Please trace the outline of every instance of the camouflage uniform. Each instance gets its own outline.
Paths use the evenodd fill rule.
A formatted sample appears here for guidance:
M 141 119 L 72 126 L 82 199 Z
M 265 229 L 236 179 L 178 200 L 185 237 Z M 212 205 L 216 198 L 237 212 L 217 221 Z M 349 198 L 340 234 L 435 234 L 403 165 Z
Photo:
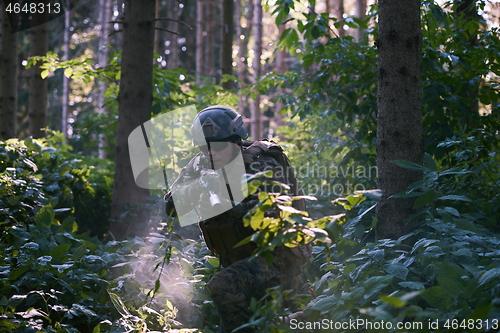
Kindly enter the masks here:
M 221 332 L 230 332 L 236 328 L 248 322 L 251 315 L 249 305 L 252 297 L 259 299 L 265 295 L 266 288 L 276 286 L 281 284 L 284 289 L 293 289 L 300 271 L 300 265 L 295 264 L 290 258 L 291 251 L 287 248 L 279 248 L 272 253 L 275 259 L 273 264 L 269 266 L 264 258 L 260 257 L 251 260 L 247 259 L 256 247 L 252 242 L 234 249 L 237 243 L 254 233 L 253 229 L 243 226 L 243 217 L 258 201 L 256 195 L 250 195 L 242 202 L 230 210 L 207 220 L 199 222 L 205 240 L 209 249 L 220 257 L 221 266 L 225 268 L 213 276 L 209 283 L 212 299 L 218 310 L 221 321 Z M 285 184 L 285 176 L 282 165 L 274 158 L 261 154 L 253 156 L 245 156 L 245 150 L 243 153 L 246 173 L 251 174 L 269 170 L 273 171 L 273 179 Z M 178 184 L 183 184 L 187 187 L 200 176 L 201 171 L 205 168 L 209 168 L 209 163 L 199 154 L 193 158 L 182 171 L 177 181 L 177 190 L 182 189 Z M 252 328 L 245 328 L 238 332 L 254 332 Z M 188 200 L 180 205 L 188 206 L 193 204 Z

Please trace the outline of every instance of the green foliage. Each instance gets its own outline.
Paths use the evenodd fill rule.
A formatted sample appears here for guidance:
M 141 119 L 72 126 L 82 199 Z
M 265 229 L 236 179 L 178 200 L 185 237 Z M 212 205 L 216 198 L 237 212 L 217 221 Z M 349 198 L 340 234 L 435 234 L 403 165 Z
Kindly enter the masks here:
M 289 90 L 277 97 L 295 117 L 281 133 L 289 138 L 287 149 L 307 195 L 316 195 L 318 200 L 308 202 L 309 214 L 295 209 L 291 204 L 295 197 L 261 193 L 258 206 L 244 219 L 246 224 L 258 230 L 250 239 L 259 246 L 255 254 L 269 258 L 269 252 L 281 246 L 295 247 L 314 241 L 312 264 L 307 273 L 314 300 L 296 299 L 295 308 L 283 304 L 292 297 L 275 287 L 264 299 L 252 301 L 250 326 L 262 331 L 289 332 L 292 327 L 280 320 L 305 307 L 304 320 L 345 323 L 354 320 L 363 324 L 355 329 L 328 327 L 324 332 L 395 332 L 397 322 L 422 323 L 422 329 L 414 326 L 408 332 L 480 331 L 479 324 L 496 332 L 500 313 L 498 278 L 500 274 L 499 200 L 498 111 L 499 90 L 498 29 L 487 29 L 481 21 L 456 15 L 451 1 L 440 6 L 429 0 L 422 5 L 423 67 L 423 107 L 426 155 L 424 166 L 405 161 L 393 161 L 399 166 L 424 173 L 423 179 L 393 197 L 416 196 L 413 232 L 396 240 L 374 240 L 374 229 L 379 222 L 374 215 L 379 192 L 354 190 L 375 187 L 375 158 L 377 73 L 376 68 L 376 6 L 364 21 L 348 17 L 334 21 L 334 26 L 364 27 L 367 39 L 358 43 L 351 37 L 337 38 L 328 27 L 330 19 L 323 13 L 294 13 L 296 1 L 278 0 L 273 8 L 277 24 L 290 21 L 278 44 L 299 59 L 301 66 L 281 75 L 272 72 L 244 91 L 248 96 L 275 91 L 278 86 Z M 48 142 L 32 141 L 0 143 L 0 270 L 0 326 L 9 331 L 162 331 L 184 327 L 198 327 L 209 332 L 217 329 L 218 317 L 206 286 L 211 276 L 220 269 L 218 259 L 210 255 L 201 241 L 176 238 L 169 227 L 166 233 L 104 244 L 82 232 L 88 228 L 95 234 L 102 235 L 108 209 L 111 184 L 111 165 L 72 154 L 59 134 L 53 133 Z M 112 54 L 108 68 L 96 69 L 89 60 L 61 62 L 52 54 L 30 59 L 28 66 L 44 60 L 44 77 L 57 69 L 72 78 L 90 82 L 96 78 L 109 84 L 105 94 L 109 115 L 97 116 L 93 113 L 78 120 L 72 145 L 83 151 L 84 142 L 95 151 L 98 134 L 104 134 L 112 147 L 116 125 L 120 54 Z M 201 108 L 210 104 L 236 105 L 236 95 L 205 79 L 199 87 L 189 82 L 184 71 L 154 70 L 153 116 L 193 102 Z M 368 325 L 384 320 L 394 328 L 376 329 Z M 307 191 L 313 184 L 325 191 Z
M 375 165 L 375 152 L 377 96 L 376 21 L 377 7 L 372 7 L 365 21 L 348 17 L 333 23 L 337 28 L 346 25 L 354 29 L 365 28 L 365 39 L 358 42 L 351 36 L 340 38 L 334 35 L 325 24 L 323 13 L 297 13 L 295 1 L 281 0 L 276 2 L 273 8 L 277 23 L 285 21 L 291 22 L 280 38 L 280 45 L 296 56 L 300 62 L 300 67 L 280 75 L 272 73 L 266 75 L 250 89 L 249 93 L 274 91 L 277 87 L 287 88 L 288 92 L 276 96 L 298 120 L 291 120 L 289 129 L 281 130 L 281 134 L 288 138 L 290 155 L 297 169 L 306 161 L 305 172 L 298 173 L 307 194 L 319 196 L 319 202 L 313 205 L 314 213 L 329 214 L 325 208 L 329 200 L 347 195 L 357 190 L 374 188 L 376 172 L 350 172 L 346 170 L 371 170 Z M 497 28 L 487 28 L 482 20 L 463 15 L 457 16 L 455 2 L 447 2 L 440 6 L 433 1 L 425 1 L 422 5 L 422 35 L 423 65 L 422 76 L 423 88 L 422 93 L 425 149 L 447 168 L 453 167 L 450 159 L 445 156 L 446 150 L 436 144 L 452 137 L 473 136 L 481 139 L 484 152 L 493 153 L 498 141 L 492 134 L 499 127 L 498 108 L 500 75 L 497 58 L 500 42 Z
M 95 81 L 105 84 L 106 88 L 103 95 L 104 99 L 104 105 L 98 105 L 89 112 L 80 112 L 77 121 L 72 125 L 73 133 L 69 142 L 80 151 L 84 151 L 88 153 L 95 153 L 98 146 L 98 141 L 100 137 L 106 142 L 105 150 L 110 158 L 114 153 L 114 146 L 118 115 L 118 97 L 121 74 L 121 51 L 115 51 L 110 54 L 107 67 L 98 68 L 92 59 L 88 58 L 82 60 L 74 59 L 61 62 L 56 54 L 49 52 L 44 56 L 37 56 L 29 58 L 26 67 L 27 69 L 41 61 L 40 68 L 44 69 L 44 76 L 62 69 L 67 77 L 75 80 L 79 80 L 86 84 L 90 84 Z M 186 81 L 186 71 L 182 69 L 169 70 L 161 69 L 155 64 L 153 70 L 153 100 L 151 108 L 151 115 L 154 116 L 175 108 L 195 103 L 194 95 Z M 101 107 L 106 107 L 106 113 L 95 113 Z M 212 95 L 214 91 L 210 90 Z
M 442 158 L 440 150 L 436 149 L 435 144 L 453 136 L 468 133 L 479 128 L 494 128 L 498 126 L 499 119 L 496 110 L 498 108 L 500 67 L 497 62 L 497 53 L 500 48 L 500 40 L 497 28 L 487 29 L 481 20 L 461 15 L 456 15 L 456 8 L 454 4 L 448 2 L 443 8 L 430 1 L 424 3 L 422 18 L 425 27 L 422 32 L 423 40 L 423 101 L 425 140 L 427 151 Z
M 50 203 L 39 209 L 33 219 L 23 225 L 9 225 L 3 229 L 0 247 L 0 292 L 3 296 L 0 308 L 0 325 L 2 331 L 21 332 L 31 331 L 56 332 L 72 332 L 91 331 L 101 324 L 104 328 L 108 322 L 109 306 L 106 301 L 106 289 L 109 283 L 105 279 L 108 274 L 106 263 L 98 253 L 98 241 L 85 235 L 76 236 L 74 232 L 77 227 L 73 217 L 67 217 L 61 222 L 56 219 L 56 213 Z
M 311 318 L 325 318 L 335 321 L 364 319 L 364 323 L 382 321 L 391 322 L 395 329 L 397 322 L 423 323 L 422 329 L 414 329 L 409 331 L 430 331 L 427 322 L 438 320 L 440 329 L 434 332 L 445 331 L 445 324 L 455 320 L 459 322 L 470 319 L 491 320 L 498 317 L 500 309 L 497 305 L 498 286 L 494 283 L 490 284 L 498 269 L 498 258 L 500 243 L 500 238 L 474 223 L 474 219 L 464 213 L 461 217 L 450 215 L 447 211 L 458 213 L 458 210 L 445 207 L 434 210 L 427 208 L 425 222 L 416 230 L 398 240 L 382 240 L 378 242 L 364 242 L 362 238 L 346 231 L 344 226 L 334 229 L 337 234 L 335 238 L 343 239 L 326 251 L 332 260 L 322 264 L 321 269 L 326 273 L 312 285 L 316 293 L 321 295 L 309 304 L 308 308 Z M 362 222 L 353 218 L 346 221 L 344 225 L 352 227 Z M 417 240 L 412 247 L 403 244 L 407 238 Z M 459 199 L 460 196 L 446 198 L 442 197 L 437 199 Z M 362 235 L 371 231 L 367 228 Z M 397 331 L 389 328 L 386 332 Z
M 77 160 L 78 155 L 71 153 L 60 133 L 52 133 L 47 140 L 8 141 L 0 144 L 2 190 L 1 197 L 0 286 L 0 331 L 21 332 L 97 332 L 119 329 L 123 331 L 165 331 L 175 327 L 207 325 L 205 317 L 217 323 L 217 315 L 212 304 L 204 301 L 209 297 L 205 286 L 209 278 L 218 268 L 218 260 L 210 255 L 200 242 L 173 237 L 172 228 L 166 228 L 166 234 L 152 234 L 145 239 L 139 238 L 103 244 L 95 237 L 90 237 L 87 229 L 91 228 L 95 235 L 99 229 L 91 223 L 94 218 L 104 229 L 111 188 L 105 181 L 110 176 L 107 167 L 91 167 L 91 159 Z M 105 189 L 104 195 L 98 194 Z
M 109 162 L 96 160 L 91 158 L 85 158 L 67 151 L 68 146 L 62 146 L 60 151 L 54 148 L 61 144 L 62 136 L 54 132 L 45 140 L 37 140 L 27 139 L 23 141 L 13 140 L 6 142 L 0 142 L 0 178 L 1 185 L 0 192 L 0 218 L 3 230 L 4 226 L 26 224 L 32 223 L 35 214 L 43 206 L 51 204 L 62 221 L 71 215 L 75 218 L 80 232 L 90 230 L 93 235 L 103 236 L 107 231 L 109 208 L 111 200 L 112 178 L 111 174 L 112 166 Z

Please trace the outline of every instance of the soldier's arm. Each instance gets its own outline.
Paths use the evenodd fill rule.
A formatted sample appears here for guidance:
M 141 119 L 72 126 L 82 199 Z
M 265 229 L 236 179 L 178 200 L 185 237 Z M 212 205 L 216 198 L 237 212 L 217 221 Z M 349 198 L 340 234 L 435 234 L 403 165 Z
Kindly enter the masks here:
M 196 156 L 181 171 L 176 181 L 172 184 L 171 191 L 167 192 L 164 197 L 166 204 L 166 213 L 170 216 L 183 215 L 190 211 L 195 203 L 199 201 L 200 193 L 201 190 L 194 164 L 196 163 Z

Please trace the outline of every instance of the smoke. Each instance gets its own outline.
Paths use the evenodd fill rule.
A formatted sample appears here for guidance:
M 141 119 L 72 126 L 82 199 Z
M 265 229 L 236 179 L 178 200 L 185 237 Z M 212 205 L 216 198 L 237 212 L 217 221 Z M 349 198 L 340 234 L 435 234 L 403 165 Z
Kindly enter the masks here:
M 197 283 L 198 282 L 195 270 L 195 264 L 198 260 L 198 251 L 202 247 L 200 233 L 197 226 L 189 226 L 193 228 L 176 228 L 181 234 L 184 230 L 194 239 L 184 239 L 171 232 L 167 233 L 151 232 L 148 237 L 140 238 L 136 237 L 133 241 L 138 242 L 138 251 L 129 257 L 129 265 L 132 269 L 131 280 L 140 288 L 143 299 L 147 298 L 149 302 L 148 306 L 159 312 L 171 311 L 169 307 L 169 301 L 177 310 L 175 320 L 185 325 L 197 327 L 200 316 L 196 312 L 196 308 L 193 303 L 193 298 L 196 293 Z M 158 221 L 165 221 L 164 206 L 163 200 L 158 200 L 151 208 L 150 230 L 160 230 L 165 227 L 165 223 L 158 223 Z

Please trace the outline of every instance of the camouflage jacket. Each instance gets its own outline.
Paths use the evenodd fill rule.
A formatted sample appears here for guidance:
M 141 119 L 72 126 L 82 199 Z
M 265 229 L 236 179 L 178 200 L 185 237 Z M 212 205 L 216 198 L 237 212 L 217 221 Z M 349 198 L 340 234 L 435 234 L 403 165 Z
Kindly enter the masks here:
M 236 244 L 255 232 L 249 227 L 243 227 L 243 216 L 251 210 L 258 202 L 257 195 L 253 194 L 247 196 L 237 205 L 221 214 L 202 221 L 198 223 L 208 248 L 215 254 L 219 255 L 221 259 L 221 265 L 225 267 L 241 259 L 248 257 L 256 247 L 251 243 L 235 248 Z M 254 174 L 265 171 L 272 171 L 273 175 L 270 179 L 282 183 L 286 183 L 284 168 L 277 160 L 264 154 L 268 144 L 265 140 L 252 142 L 246 141 L 242 148 L 242 155 L 246 174 Z M 199 199 L 189 195 L 189 190 L 200 177 L 203 170 L 210 169 L 209 159 L 199 153 L 182 169 L 178 178 L 172 186 L 177 191 L 185 191 L 184 200 L 175 200 L 175 208 L 181 215 L 192 208 Z M 167 213 L 171 213 L 167 204 Z M 165 199 L 170 200 L 168 193 Z

